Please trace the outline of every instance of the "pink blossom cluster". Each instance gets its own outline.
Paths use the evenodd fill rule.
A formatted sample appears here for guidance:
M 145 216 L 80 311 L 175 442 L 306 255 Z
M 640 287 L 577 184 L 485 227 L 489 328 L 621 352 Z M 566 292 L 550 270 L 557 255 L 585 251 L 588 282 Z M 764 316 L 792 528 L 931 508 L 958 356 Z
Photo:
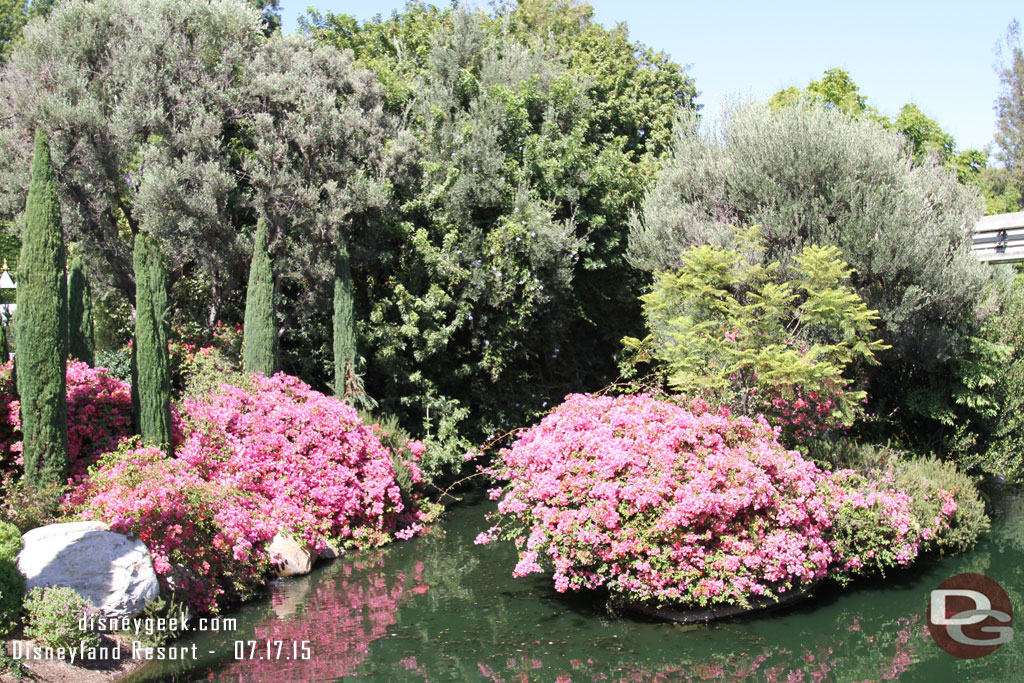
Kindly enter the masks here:
M 891 554 L 875 563 L 907 564 L 917 555 L 923 532 L 911 512 L 909 497 L 881 483 L 864 482 L 848 471 L 832 475 L 777 443 L 778 432 L 762 418 L 731 417 L 726 409 L 714 411 L 698 398 L 687 405 L 646 395 L 616 397 L 568 395 L 566 401 L 502 452 L 492 474 L 508 484 L 497 492 L 499 523 L 479 535 L 476 543 L 488 543 L 498 537 L 514 540 L 520 552 L 514 576 L 552 569 L 556 591 L 602 587 L 624 599 L 679 604 L 746 604 L 754 596 L 772 597 L 839 571 L 853 572 L 872 559 L 861 543 L 861 516 L 868 517 Z M 835 521 L 842 518 L 845 543 L 835 543 Z
M 254 374 L 249 390 L 225 384 L 204 399 L 185 401 L 183 408 L 190 432 L 176 455 L 205 480 L 251 494 L 239 504 L 248 512 L 272 519 L 281 529 L 305 540 L 311 546 L 321 550 L 331 538 L 356 547 L 375 546 L 389 541 L 403 507 L 389 452 L 370 427 L 364 426 L 351 406 L 315 391 L 295 377 L 280 373 L 269 378 Z
M 834 414 L 841 396 L 845 389 L 845 382 L 823 380 L 823 385 L 820 391 L 810 390 L 805 393 L 800 386 L 787 387 L 786 396 L 779 388 L 772 392 L 769 401 L 775 421 L 787 428 L 795 439 L 803 439 L 822 435 L 831 429 L 845 429 L 845 424 L 836 420 Z
M 106 521 L 114 531 L 137 536 L 145 543 L 152 556 L 155 570 L 164 589 L 171 589 L 186 597 L 192 606 L 202 611 L 212 611 L 228 600 L 244 598 L 263 583 L 269 560 L 265 547 L 277 530 L 277 525 L 265 515 L 255 515 L 245 508 L 246 495 L 237 490 L 204 479 L 186 462 L 168 457 L 156 448 L 125 448 L 103 458 L 90 477 L 79 482 L 64 503 L 82 518 Z
M 112 376 L 103 368 L 93 368 L 82 362 L 69 360 L 66 367 L 68 448 L 72 477 L 77 480 L 85 476 L 88 469 L 102 454 L 113 450 L 126 438 L 132 434 L 132 413 L 130 385 Z M 7 466 L 21 464 L 20 402 L 16 400 L 14 387 L 11 379 L 13 361 L 0 366 L 0 462 Z M 181 440 L 180 418 L 176 410 L 172 409 L 173 438 L 176 444 Z

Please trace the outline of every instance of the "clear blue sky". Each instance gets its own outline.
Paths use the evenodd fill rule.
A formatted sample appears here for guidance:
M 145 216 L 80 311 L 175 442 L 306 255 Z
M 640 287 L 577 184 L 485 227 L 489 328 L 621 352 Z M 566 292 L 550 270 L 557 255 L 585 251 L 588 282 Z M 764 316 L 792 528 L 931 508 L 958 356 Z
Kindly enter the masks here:
M 892 117 L 904 103 L 913 102 L 955 137 L 958 149 L 983 147 L 992 141 L 995 119 L 993 108 L 1000 86 L 995 69 L 997 43 L 1004 37 L 1009 23 L 1018 15 L 1024 21 L 1024 6 L 1003 0 L 910 2 L 903 0 L 845 2 L 778 0 L 772 2 L 727 0 L 696 2 L 660 0 L 592 0 L 596 19 L 607 27 L 625 21 L 633 39 L 670 54 L 675 61 L 690 66 L 705 114 L 716 115 L 725 97 L 767 98 L 777 90 L 820 78 L 826 68 L 839 67 L 848 71 L 870 103 Z M 404 0 L 282 0 L 283 30 L 289 34 L 297 29 L 297 18 L 311 4 L 322 12 L 349 13 L 363 20 L 404 7 Z

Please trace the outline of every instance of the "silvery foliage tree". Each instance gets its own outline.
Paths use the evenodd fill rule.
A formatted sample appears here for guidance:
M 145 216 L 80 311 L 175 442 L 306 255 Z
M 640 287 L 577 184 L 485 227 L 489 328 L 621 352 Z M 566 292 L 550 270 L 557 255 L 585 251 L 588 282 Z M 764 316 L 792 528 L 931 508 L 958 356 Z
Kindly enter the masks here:
M 381 127 L 371 80 L 344 56 L 276 35 L 265 38 L 265 17 L 248 5 L 227 0 L 97 0 L 93 2 L 71 0 L 44 22 L 31 23 L 2 73 L 0 142 L 11 152 L 0 160 L 0 213 L 15 217 L 23 201 L 28 135 L 35 127 L 51 130 L 63 206 L 71 238 L 80 240 L 97 273 L 107 275 L 106 286 L 134 299 L 130 239 L 142 226 L 162 244 L 171 283 L 185 276 L 202 284 L 212 325 L 224 301 L 245 282 L 249 250 L 247 235 L 261 215 L 273 221 L 274 238 L 300 234 L 328 240 L 344 221 L 342 205 L 354 196 L 345 188 L 354 168 L 351 158 L 372 146 L 373 135 L 363 144 L 337 145 Z M 284 267 L 306 279 L 316 250 L 290 252 L 287 239 L 274 247 L 282 252 Z M 376 190 L 359 189 L 355 194 L 376 196 Z
M 960 339 L 974 331 L 985 271 L 969 252 L 972 227 L 983 211 L 977 191 L 958 183 L 955 176 L 930 158 L 915 166 L 899 134 L 872 121 L 821 108 L 801 105 L 773 110 L 765 105 L 753 103 L 729 107 L 717 125 L 699 128 L 694 118 L 684 118 L 672 157 L 646 197 L 630 228 L 630 257 L 637 266 L 651 271 L 677 268 L 687 247 L 704 243 L 724 244 L 735 226 L 760 225 L 768 248 L 766 258 L 788 264 L 803 247 L 813 244 L 838 246 L 855 271 L 851 282 L 871 308 L 879 310 L 881 337 L 894 348 L 879 355 L 884 367 L 875 374 L 876 390 L 890 384 L 898 394 L 909 390 L 926 375 L 948 365 Z
M 214 275 L 213 291 L 219 287 L 217 280 L 232 263 L 245 262 L 230 215 L 242 199 L 226 143 L 238 112 L 245 64 L 263 42 L 261 16 L 232 1 L 100 0 L 93 2 L 71 2 L 55 11 L 46 21 L 29 24 L 2 74 L 2 141 L 12 153 L 3 163 L 2 210 L 10 216 L 20 204 L 19 176 L 27 131 L 39 128 L 52 131 L 53 152 L 70 237 L 81 241 L 88 257 L 101 265 L 92 270 L 131 300 L 135 297 L 130 238 L 143 226 L 163 244 L 172 281 L 188 271 L 202 270 Z
M 375 218 L 388 206 L 391 183 L 385 173 L 393 167 L 404 168 L 403 155 L 412 143 L 383 112 L 381 89 L 370 72 L 354 65 L 350 54 L 294 36 L 269 41 L 254 59 L 251 68 L 255 76 L 248 86 L 248 112 L 239 124 L 250 148 L 240 165 L 257 213 L 266 220 L 284 297 L 292 303 L 282 308 L 286 355 L 290 355 L 292 368 L 307 376 L 316 371 L 309 346 L 319 349 L 329 342 L 336 244 L 358 241 L 370 249 L 377 242 Z M 365 258 L 369 250 L 356 249 Z

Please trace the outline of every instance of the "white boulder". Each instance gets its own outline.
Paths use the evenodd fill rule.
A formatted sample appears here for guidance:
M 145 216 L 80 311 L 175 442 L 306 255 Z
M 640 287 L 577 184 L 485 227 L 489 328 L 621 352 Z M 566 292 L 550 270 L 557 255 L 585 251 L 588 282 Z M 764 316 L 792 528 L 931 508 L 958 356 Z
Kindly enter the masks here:
M 141 541 L 112 531 L 103 522 L 74 522 L 49 525 L 31 530 L 23 536 L 24 546 L 17 559 L 19 571 L 26 576 L 26 590 L 50 585 L 70 587 L 97 606 L 106 617 L 132 616 L 141 611 L 146 600 L 159 596 L 159 585 L 148 549 Z

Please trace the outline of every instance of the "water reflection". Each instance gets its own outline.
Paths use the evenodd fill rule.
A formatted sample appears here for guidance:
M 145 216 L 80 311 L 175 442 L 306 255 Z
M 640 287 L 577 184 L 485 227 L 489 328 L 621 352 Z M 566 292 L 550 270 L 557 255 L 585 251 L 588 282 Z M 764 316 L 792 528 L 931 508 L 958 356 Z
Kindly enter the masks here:
M 272 682 L 349 680 L 390 681 L 760 681 L 795 682 L 887 680 L 1012 680 L 1024 669 L 1024 633 L 984 660 L 958 661 L 942 652 L 929 638 L 923 619 L 929 591 L 951 575 L 967 571 L 986 574 L 1001 583 L 1022 615 L 1024 592 L 1024 497 L 1014 496 L 1002 501 L 990 536 L 975 553 L 956 558 L 941 558 L 875 582 L 862 582 L 845 591 L 824 587 L 809 601 L 783 611 L 707 626 L 681 626 L 608 616 L 589 596 L 556 594 L 545 577 L 510 578 L 516 560 L 513 548 L 473 546 L 472 542 L 492 504 L 484 501 L 454 509 L 444 523 L 425 537 L 393 545 L 374 554 L 345 557 L 307 577 L 276 583 L 269 599 L 239 611 L 239 629 L 233 633 L 196 635 L 200 652 L 211 652 L 204 660 L 177 667 L 150 665 L 131 680 Z M 281 643 L 288 657 L 234 661 L 233 644 L 235 640 Z M 292 644 L 307 641 L 312 655 L 308 660 L 291 658 Z
M 382 637 L 395 622 L 400 605 L 411 595 L 422 594 L 430 589 L 423 579 L 423 562 L 416 562 L 410 572 L 398 571 L 389 576 L 383 553 L 378 553 L 340 564 L 339 571 L 314 579 L 282 583 L 273 587 L 269 611 L 264 618 L 253 626 L 251 634 L 241 652 L 244 658 L 227 666 L 217 674 L 216 680 L 243 683 L 260 683 L 268 681 L 300 681 L 331 680 L 353 674 L 369 653 L 371 643 Z

